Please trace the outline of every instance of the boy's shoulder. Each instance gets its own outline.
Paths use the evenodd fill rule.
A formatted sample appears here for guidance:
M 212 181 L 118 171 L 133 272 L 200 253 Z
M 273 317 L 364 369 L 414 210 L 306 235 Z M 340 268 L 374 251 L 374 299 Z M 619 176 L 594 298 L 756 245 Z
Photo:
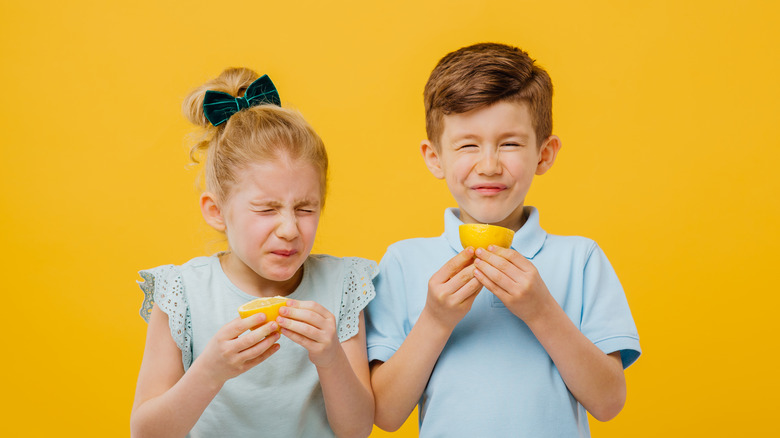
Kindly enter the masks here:
M 387 253 L 400 254 L 412 256 L 416 254 L 447 251 L 450 246 L 444 235 L 433 237 L 419 237 L 406 239 L 395 242 L 388 246 Z

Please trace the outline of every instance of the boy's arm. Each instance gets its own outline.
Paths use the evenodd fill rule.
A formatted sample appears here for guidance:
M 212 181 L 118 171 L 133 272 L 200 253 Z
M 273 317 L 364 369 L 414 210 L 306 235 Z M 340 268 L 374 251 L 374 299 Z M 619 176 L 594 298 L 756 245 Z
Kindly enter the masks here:
M 622 409 L 626 399 L 626 385 L 620 353 L 605 354 L 576 327 L 550 293 L 533 264 L 515 250 L 491 247 L 490 251 L 478 250 L 474 274 L 477 279 L 500 299 L 510 311 L 525 322 L 548 353 L 555 364 L 570 392 L 597 420 L 606 421 L 615 417 Z
M 371 368 L 371 381 L 375 398 L 375 424 L 384 430 L 391 431 L 397 430 L 410 415 L 423 393 L 435 364 L 454 328 L 470 309 L 482 285 L 474 278 L 472 260 L 473 250 L 468 248 L 449 261 L 431 277 L 428 286 L 428 293 L 426 303 L 418 319 L 397 351 L 385 362 L 373 361 Z

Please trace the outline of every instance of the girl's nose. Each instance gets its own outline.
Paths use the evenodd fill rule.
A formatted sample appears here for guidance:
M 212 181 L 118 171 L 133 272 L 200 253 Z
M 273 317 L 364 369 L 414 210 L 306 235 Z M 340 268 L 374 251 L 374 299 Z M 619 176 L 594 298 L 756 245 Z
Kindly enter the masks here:
M 499 153 L 500 153 L 498 149 L 493 150 L 485 149 L 481 154 L 476 166 L 476 170 L 479 174 L 492 175 L 500 173 L 501 167 Z
M 279 223 L 276 228 L 275 233 L 279 238 L 286 240 L 293 240 L 299 235 L 299 231 L 297 225 L 297 219 L 295 214 L 281 214 Z

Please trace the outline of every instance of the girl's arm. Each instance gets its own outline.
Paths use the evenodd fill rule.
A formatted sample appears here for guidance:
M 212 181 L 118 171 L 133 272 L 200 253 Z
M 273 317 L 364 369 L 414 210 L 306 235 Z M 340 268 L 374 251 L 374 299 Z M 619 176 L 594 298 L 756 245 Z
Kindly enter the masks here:
M 172 338 L 168 324 L 168 316 L 155 305 L 150 317 L 144 354 L 139 374 L 131 418 L 131 436 L 136 437 L 183 437 L 189 432 L 226 380 L 245 371 L 258 364 L 278 350 L 278 334 L 267 335 L 276 328 L 274 323 L 266 324 L 238 339 L 239 335 L 249 329 L 264 322 L 265 315 L 257 314 L 245 319 L 236 319 L 221 328 L 207 346 L 203 353 L 185 374 L 183 367 L 181 352 Z
M 280 309 L 281 318 L 276 318 L 282 328 L 282 334 L 307 349 L 311 361 L 316 367 L 322 388 L 328 421 L 336 436 L 341 437 L 366 437 L 371 433 L 373 425 L 374 400 L 370 385 L 365 335 L 365 325 L 362 311 L 359 315 L 359 333 L 341 344 L 338 340 L 335 317 L 317 302 L 288 300 L 287 306 Z

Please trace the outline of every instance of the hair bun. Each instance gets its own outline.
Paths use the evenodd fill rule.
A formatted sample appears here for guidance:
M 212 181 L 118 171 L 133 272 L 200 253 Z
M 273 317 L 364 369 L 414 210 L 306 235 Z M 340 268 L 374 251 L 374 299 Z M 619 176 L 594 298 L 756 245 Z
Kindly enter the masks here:
M 204 127 L 212 126 L 205 117 L 203 110 L 203 104 L 206 91 L 210 90 L 224 92 L 236 97 L 242 96 L 247 87 L 259 77 L 257 73 L 250 69 L 241 67 L 239 68 L 229 68 L 225 70 L 217 77 L 207 82 L 191 91 L 184 100 L 182 106 L 182 111 L 187 120 L 197 126 Z

